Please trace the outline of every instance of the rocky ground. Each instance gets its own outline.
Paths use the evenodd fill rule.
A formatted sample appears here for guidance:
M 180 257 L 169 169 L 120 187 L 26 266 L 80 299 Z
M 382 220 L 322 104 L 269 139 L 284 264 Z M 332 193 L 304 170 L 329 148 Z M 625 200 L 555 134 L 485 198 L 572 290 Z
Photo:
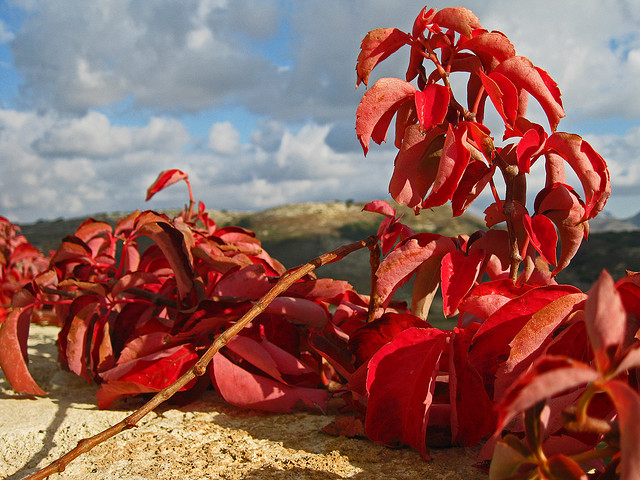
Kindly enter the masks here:
M 466 449 L 433 450 L 433 461 L 424 463 L 417 453 L 409 449 L 389 449 L 366 440 L 330 436 L 320 430 L 336 416 L 305 413 L 275 415 L 240 410 L 224 403 L 211 391 L 200 400 L 185 407 L 163 407 L 146 417 L 137 428 L 123 432 L 73 461 L 62 474 L 50 478 L 139 480 L 146 479 L 358 479 L 398 479 L 471 480 L 487 478 L 486 474 L 473 467 L 477 451 Z M 22 478 L 53 461 L 74 447 L 80 439 L 93 435 L 126 417 L 136 405 L 122 402 L 117 410 L 98 410 L 93 396 L 95 388 L 74 375 L 59 370 L 54 343 L 57 327 L 33 326 L 30 339 L 31 370 L 41 386 L 51 393 L 46 398 L 27 398 L 13 393 L 0 373 L 0 477 L 10 479 Z

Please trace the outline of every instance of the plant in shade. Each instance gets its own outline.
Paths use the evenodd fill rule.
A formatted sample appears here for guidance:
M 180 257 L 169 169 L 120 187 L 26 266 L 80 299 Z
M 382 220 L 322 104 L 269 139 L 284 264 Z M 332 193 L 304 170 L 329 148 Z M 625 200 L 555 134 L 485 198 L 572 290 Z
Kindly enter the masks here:
M 4 217 L 0 217 L 0 324 L 4 322 L 6 316 L 14 294 L 33 279 L 36 275 L 46 269 L 48 262 L 46 257 L 28 241 L 26 237 L 20 234 L 20 228 L 13 224 Z M 55 322 L 56 316 L 42 316 L 38 319 L 45 324 L 50 320 Z

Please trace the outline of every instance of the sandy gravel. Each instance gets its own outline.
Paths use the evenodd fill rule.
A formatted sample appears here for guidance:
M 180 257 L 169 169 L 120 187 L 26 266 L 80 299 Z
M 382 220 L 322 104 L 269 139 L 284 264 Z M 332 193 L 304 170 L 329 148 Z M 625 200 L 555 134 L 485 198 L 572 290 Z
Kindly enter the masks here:
M 472 466 L 476 452 L 463 449 L 433 450 L 434 461 L 424 463 L 417 453 L 409 449 L 392 450 L 363 439 L 333 437 L 321 432 L 321 428 L 333 420 L 335 416 L 304 413 L 276 415 L 244 411 L 226 404 L 211 391 L 200 400 L 185 407 L 163 407 L 146 417 L 137 428 L 123 432 L 72 462 L 63 473 L 50 478 L 81 479 L 158 479 L 343 479 L 405 479 L 464 480 L 487 479 L 486 475 Z M 0 478 L 19 479 L 50 463 L 75 446 L 80 439 L 93 435 L 124 418 L 137 404 L 120 402 L 120 409 L 103 411 L 96 408 L 94 396 L 95 388 L 74 375 L 59 370 L 54 343 L 57 328 L 33 326 L 32 330 L 30 352 L 34 377 L 50 394 L 45 398 L 25 398 L 13 393 L 0 372 Z

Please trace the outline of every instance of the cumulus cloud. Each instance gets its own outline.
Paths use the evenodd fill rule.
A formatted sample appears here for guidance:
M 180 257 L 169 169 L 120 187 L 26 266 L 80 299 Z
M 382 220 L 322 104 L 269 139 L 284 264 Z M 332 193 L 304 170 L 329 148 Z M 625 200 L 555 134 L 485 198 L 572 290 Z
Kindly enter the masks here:
M 98 158 L 124 154 L 131 151 L 142 150 L 167 151 L 176 151 L 184 147 L 191 138 L 183 124 L 176 120 L 168 118 L 151 117 L 146 127 L 125 127 L 112 125 L 108 117 L 101 113 L 92 111 L 80 118 L 63 119 L 50 128 L 45 130 L 39 138 L 35 139 L 32 146 L 36 152 L 44 156 L 83 156 Z
M 196 195 L 213 208 L 245 209 L 263 208 L 293 201 L 384 198 L 395 155 L 392 146 L 374 147 L 365 160 L 354 133 L 355 111 L 365 89 L 355 89 L 355 64 L 361 39 L 373 28 L 395 26 L 408 31 L 425 0 L 314 0 L 293 3 L 282 0 L 178 0 L 162 2 L 70 0 L 62 4 L 38 0 L 20 3 L 28 10 L 26 19 L 14 33 L 0 22 L 0 40 L 10 48 L 21 79 L 19 108 L 0 110 L 0 213 L 22 220 L 148 207 L 141 203 L 146 188 L 163 168 L 181 168 L 190 174 Z M 575 1 L 469 0 L 464 4 L 477 14 L 485 28 L 501 30 L 509 36 L 519 52 L 550 73 L 560 86 L 568 116 L 559 127 L 586 136 L 610 163 L 616 191 L 632 194 L 640 185 L 637 128 L 617 130 L 620 117 L 638 125 L 640 102 L 634 83 L 640 72 L 640 4 L 631 0 L 604 3 L 593 0 Z M 217 117 L 202 128 L 200 139 L 181 114 L 213 112 L 216 108 L 241 109 L 256 118 L 255 129 Z M 408 59 L 408 48 L 381 64 L 371 77 L 402 76 Z M 153 198 L 151 208 L 175 207 L 185 202 L 187 193 L 177 185 Z M 109 112 L 121 112 L 120 119 L 135 111 L 135 126 L 116 120 Z M 458 6 L 458 1 L 442 0 L 433 7 Z
M 73 0 L 61 5 L 44 1 L 38 3 L 11 44 L 16 65 L 24 75 L 23 93 L 29 96 L 35 105 L 51 106 L 62 111 L 81 113 L 91 108 L 108 105 L 132 97 L 136 105 L 169 111 L 195 111 L 217 105 L 259 85 L 258 78 L 268 79 L 278 75 L 278 68 L 262 56 L 251 51 L 248 41 L 274 34 L 278 27 L 277 3 L 267 0 L 260 2 L 234 1 L 137 2 L 132 0 L 120 2 L 87 2 L 83 0 Z
M 212 125 L 209 132 L 209 148 L 217 153 L 226 154 L 236 153 L 240 145 L 240 132 L 234 127 L 232 123 L 226 121 L 224 122 L 219 122 Z
M 178 120 L 152 117 L 146 125 L 133 127 L 114 126 L 101 114 L 93 112 L 73 120 L 58 115 L 0 109 L 0 150 L 4 153 L 0 166 L 0 212 L 12 220 L 26 222 L 63 216 L 85 216 L 97 212 L 173 208 L 183 205 L 188 199 L 186 189 L 175 186 L 160 193 L 147 204 L 143 202 L 146 189 L 162 169 L 178 168 L 189 173 L 195 195 L 211 208 L 241 209 L 262 209 L 294 201 L 326 200 L 353 198 L 361 200 L 384 197 L 393 159 L 380 150 L 365 160 L 360 153 L 337 152 L 326 142 L 331 126 L 309 123 L 295 130 L 265 122 L 243 143 L 233 125 L 223 122 L 211 125 L 211 142 L 207 147 L 196 148 L 197 143 Z M 257 140 L 276 133 L 280 136 L 271 143 Z

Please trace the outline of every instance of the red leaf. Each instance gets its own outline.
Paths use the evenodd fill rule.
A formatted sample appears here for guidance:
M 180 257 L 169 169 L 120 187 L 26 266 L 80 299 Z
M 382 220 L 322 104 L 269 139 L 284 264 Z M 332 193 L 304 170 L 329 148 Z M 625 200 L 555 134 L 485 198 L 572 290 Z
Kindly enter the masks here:
M 527 214 L 523 216 L 523 224 L 532 245 L 540 253 L 547 263 L 553 265 L 557 265 L 556 249 L 558 237 L 554 224 L 549 218 L 543 215 L 536 215 L 532 218 Z
M 263 347 L 260 342 L 242 335 L 236 335 L 227 343 L 226 347 L 233 352 L 279 382 L 285 383 L 277 364 L 269 353 Z
M 472 289 L 459 305 L 459 309 L 461 313 L 459 323 L 464 321 L 468 314 L 476 318 L 469 319 L 466 321 L 476 321 L 481 323 L 494 313 L 507 302 L 533 288 L 528 285 L 517 286 L 509 279 L 502 279 L 481 283 Z M 466 324 L 462 324 L 458 326 L 466 326 Z
M 395 217 L 397 213 L 395 209 L 385 201 L 381 200 L 377 200 L 368 203 L 364 206 L 363 211 L 378 213 L 391 218 Z
M 459 42 L 459 47 L 470 50 L 482 57 L 488 55 L 499 62 L 501 62 L 516 55 L 515 47 L 503 33 L 497 31 L 491 32 L 483 31 L 477 34 L 473 31 L 473 38 Z M 489 68 L 490 64 L 486 64 L 485 68 Z
M 411 208 L 419 206 L 431 187 L 438 171 L 443 146 L 445 142 L 444 131 L 438 128 L 433 129 L 428 132 L 423 132 L 419 125 L 411 125 L 406 129 L 404 140 L 395 161 L 395 166 L 389 187 L 389 191 L 394 200 Z
M 555 275 L 565 268 L 578 250 L 584 237 L 588 235 L 588 224 L 584 219 L 584 207 L 574 191 L 564 184 L 553 184 L 543 189 L 538 195 L 535 202 L 536 216 L 541 214 L 549 218 L 557 227 L 561 245 L 560 257 L 551 275 Z
M 329 313 L 326 308 L 315 302 L 303 298 L 281 297 L 274 299 L 266 308 L 264 312 L 279 315 L 294 323 L 306 325 L 312 328 L 322 329 L 329 320 Z
M 275 412 L 288 413 L 300 403 L 312 408 L 317 408 L 323 411 L 326 410 L 327 391 L 323 389 L 290 386 L 267 377 L 251 373 L 228 360 L 225 356 L 219 354 L 214 356 L 211 366 L 211 377 L 215 384 L 218 392 L 228 403 L 240 407 Z
M 358 329 L 349 336 L 349 349 L 354 353 L 356 360 L 358 366 L 366 362 L 384 345 L 391 341 L 401 332 L 411 327 L 420 328 L 430 328 L 429 324 L 421 319 L 413 315 L 387 312 L 380 317 Z
M 489 167 L 482 161 L 473 160 L 469 163 L 465 170 L 451 199 L 453 217 L 462 215 L 475 199 L 480 195 L 495 173 L 496 163 Z
M 141 235 L 145 235 L 150 237 L 162 251 L 170 265 L 174 273 L 177 284 L 180 297 L 183 298 L 192 290 L 194 284 L 195 272 L 193 268 L 193 259 L 191 255 L 190 250 L 187 246 L 188 239 L 184 234 L 188 232 L 182 232 L 168 222 L 162 221 L 155 222 L 151 221 L 143 224 L 138 227 L 138 231 Z
M 470 327 L 463 329 L 455 328 L 452 342 L 452 350 L 449 354 L 449 388 L 451 411 L 451 429 L 452 441 L 456 444 L 464 446 L 476 445 L 485 437 L 489 436 L 495 428 L 495 421 L 494 404 L 490 399 L 480 376 L 468 361 L 468 352 L 471 341 L 479 325 L 474 323 Z
M 532 127 L 527 130 L 518 144 L 517 148 L 518 166 L 521 172 L 529 173 L 532 160 L 541 153 L 545 144 L 547 138 L 547 134 L 541 126 L 536 124 L 532 124 Z
M 177 169 L 172 169 L 170 170 L 166 170 L 161 172 L 153 183 L 148 189 L 147 192 L 146 201 L 150 200 L 156 193 L 173 184 L 181 180 L 188 181 L 188 174 L 185 173 Z
M 442 205 L 451 199 L 466 168 L 470 158 L 470 152 L 467 146 L 467 131 L 466 127 L 458 127 L 454 129 L 450 124 L 449 126 L 437 171 L 432 190 L 423 202 L 421 208 L 425 209 Z
M 69 370 L 84 378 L 89 382 L 93 382 L 93 376 L 88 367 L 88 350 L 90 345 L 87 339 L 90 334 L 90 328 L 97 315 L 99 315 L 100 305 L 98 297 L 86 295 L 75 300 L 72 307 L 70 326 L 66 334 L 66 348 L 65 355 Z
M 415 91 L 415 103 L 419 122 L 422 129 L 426 131 L 438 125 L 443 122 L 447 113 L 450 99 L 450 90 L 445 86 L 437 84 L 429 84 L 421 91 Z
M 620 432 L 621 450 L 621 480 L 632 480 L 640 478 L 640 438 L 640 395 L 625 383 L 617 380 L 613 380 L 606 383 L 604 387 L 615 405 L 617 413 Z
M 509 422 L 518 414 L 540 402 L 562 392 L 567 391 L 594 381 L 599 378 L 599 374 L 588 365 L 565 357 L 558 357 L 546 356 L 533 364 L 530 369 L 513 383 L 498 405 L 499 417 L 496 432 L 502 431 Z
M 345 295 L 353 289 L 348 282 L 340 280 L 335 280 L 328 278 L 320 278 L 296 283 L 287 289 L 283 296 L 298 297 L 302 297 L 308 300 L 315 300 L 324 301 L 333 304 L 339 304 Z
M 626 313 L 619 294 L 615 288 L 613 279 L 604 269 L 595 284 L 589 291 L 585 309 L 585 321 L 590 342 L 593 349 L 596 363 L 599 371 L 604 374 L 615 368 L 617 359 L 621 353 L 626 326 Z
M 405 102 L 410 100 L 414 95 L 416 91 L 415 87 L 411 84 L 396 78 L 382 78 L 375 83 L 364 95 L 359 104 L 356 115 L 356 132 L 365 154 L 369 151 L 370 138 L 379 144 L 386 140 L 386 136 L 389 125 L 398 108 Z
M 610 175 L 605 161 L 591 146 L 578 135 L 561 132 L 556 132 L 548 138 L 545 144 L 545 150 L 555 152 L 567 161 L 579 178 L 585 193 L 585 206 L 584 219 L 593 218 L 603 209 L 611 192 Z
M 532 315 L 530 319 L 514 337 L 509 343 L 510 349 L 509 357 L 500 367 L 496 375 L 495 388 L 495 395 L 498 399 L 502 394 L 533 362 L 542 352 L 559 328 L 586 297 L 583 293 L 566 294 L 551 302 Z
M 397 246 L 381 263 L 376 273 L 377 278 L 376 291 L 383 303 L 388 303 L 396 289 L 407 281 L 422 263 L 432 258 L 441 258 L 448 252 L 456 249 L 455 243 L 450 238 L 435 234 L 423 233 L 409 238 Z
M 476 250 L 467 255 L 459 251 L 453 251 L 446 254 L 442 259 L 442 274 L 441 272 L 442 281 L 443 307 L 445 316 L 449 317 L 456 313 L 459 303 L 471 289 L 479 275 L 485 254 L 483 250 Z
M 512 128 L 515 124 L 518 112 L 518 91 L 515 85 L 505 76 L 498 72 L 493 72 L 487 75 L 480 71 L 478 74 L 487 93 L 497 111 L 502 118 L 506 126 Z
M 21 308 L 13 308 L 0 327 L 0 366 L 4 374 L 14 391 L 34 395 L 46 395 L 46 392 L 39 387 L 29 372 L 27 365 L 27 341 L 33 306 Z
M 213 296 L 225 296 L 241 298 L 253 300 L 258 300 L 268 292 L 273 286 L 269 279 L 265 274 L 264 266 L 257 264 L 253 264 L 248 266 L 226 273 L 216 284 L 212 292 Z
M 405 33 L 395 28 L 379 28 L 369 32 L 362 41 L 356 67 L 358 86 L 361 82 L 368 86 L 369 75 L 376 65 L 392 54 L 405 44 L 410 44 L 412 38 Z
M 479 20 L 472 11 L 462 7 L 447 7 L 436 12 L 432 20 L 432 23 L 444 28 L 453 30 L 468 38 L 471 38 L 473 29 L 482 28 Z
M 322 431 L 333 436 L 342 436 L 350 438 L 361 437 L 366 437 L 364 425 L 362 421 L 359 417 L 349 416 L 340 416 L 328 425 L 322 428 Z
M 551 78 L 543 71 L 535 67 L 527 58 L 520 56 L 514 56 L 502 61 L 494 71 L 505 75 L 519 90 L 525 90 L 532 94 L 538 101 L 547 115 L 552 130 L 554 132 L 561 118 L 565 116 L 564 110 L 558 94 L 557 86 L 553 87 Z
M 107 408 L 122 395 L 135 395 L 140 393 L 157 392 L 173 383 L 197 362 L 198 356 L 191 344 L 177 346 L 145 356 L 103 372 L 100 376 L 105 381 L 101 385 L 96 395 L 99 408 L 103 409 Z M 181 389 L 186 390 L 192 387 L 195 383 L 195 379 Z
M 382 347 L 371 359 L 366 383 L 369 394 L 365 423 L 366 433 L 371 440 L 392 446 L 402 443 L 410 446 L 421 453 L 424 459 L 429 458 L 426 442 L 427 427 L 440 358 L 446 346 L 447 334 L 436 329 L 424 329 L 410 328 L 396 335 L 390 343 Z
M 558 454 L 549 458 L 547 462 L 547 467 L 551 475 L 551 479 L 566 480 L 588 480 L 587 476 L 579 465 L 572 459 L 562 454 Z
M 132 288 L 139 288 L 149 284 L 159 284 L 161 283 L 157 276 L 149 272 L 137 271 L 121 276 L 112 288 L 111 295 L 115 297 Z
M 534 313 L 538 311 L 557 298 L 573 293 L 582 293 L 575 287 L 564 285 L 554 285 L 534 288 L 506 303 L 482 323 L 478 331 L 474 337 L 470 351 L 470 362 L 478 371 L 487 383 L 493 384 L 493 376 L 499 366 L 499 361 L 503 361 L 508 357 L 510 349 L 509 344 Z

